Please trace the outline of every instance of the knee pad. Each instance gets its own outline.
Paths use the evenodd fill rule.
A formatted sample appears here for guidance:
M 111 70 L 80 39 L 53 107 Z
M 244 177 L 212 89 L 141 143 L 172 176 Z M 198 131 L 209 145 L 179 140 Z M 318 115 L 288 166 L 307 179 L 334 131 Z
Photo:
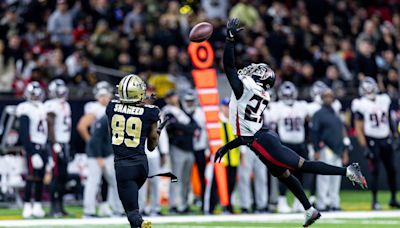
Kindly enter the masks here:
M 132 227 L 141 227 L 142 221 L 143 223 L 143 219 L 142 217 L 139 213 L 139 210 L 135 210 L 133 211 L 129 211 L 127 214 L 128 219 L 131 226 Z

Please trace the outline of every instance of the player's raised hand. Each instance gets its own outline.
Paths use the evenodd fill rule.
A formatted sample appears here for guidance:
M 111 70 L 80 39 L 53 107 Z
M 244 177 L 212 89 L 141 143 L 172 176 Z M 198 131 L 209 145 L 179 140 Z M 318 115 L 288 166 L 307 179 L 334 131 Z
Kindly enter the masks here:
M 238 18 L 234 18 L 229 20 L 228 19 L 227 26 L 227 39 L 233 41 L 239 32 L 243 30 L 245 28 L 240 27 L 240 20 Z

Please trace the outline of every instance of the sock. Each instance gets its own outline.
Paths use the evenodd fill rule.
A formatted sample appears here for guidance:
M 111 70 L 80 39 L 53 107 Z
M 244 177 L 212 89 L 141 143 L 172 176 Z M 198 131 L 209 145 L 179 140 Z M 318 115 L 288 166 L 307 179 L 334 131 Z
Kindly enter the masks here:
M 311 161 L 305 160 L 303 164 L 299 169 L 300 169 L 300 171 L 317 174 L 324 175 L 337 175 L 346 176 L 346 173 L 347 169 L 348 168 L 329 165 L 323 162 L 317 161 Z
M 297 198 L 301 203 L 303 206 L 305 210 L 307 210 L 311 208 L 311 205 L 309 201 L 306 196 L 301 184 L 297 178 L 295 178 L 292 174 L 287 177 L 288 178 L 280 177 L 279 180 L 283 183 L 284 183 Z

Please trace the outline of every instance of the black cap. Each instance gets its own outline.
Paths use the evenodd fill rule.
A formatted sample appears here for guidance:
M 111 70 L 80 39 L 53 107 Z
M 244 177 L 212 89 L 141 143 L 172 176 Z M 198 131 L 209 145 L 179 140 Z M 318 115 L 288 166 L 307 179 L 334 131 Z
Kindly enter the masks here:
M 165 95 L 165 98 L 169 98 L 177 94 L 175 90 L 173 89 L 169 90 Z

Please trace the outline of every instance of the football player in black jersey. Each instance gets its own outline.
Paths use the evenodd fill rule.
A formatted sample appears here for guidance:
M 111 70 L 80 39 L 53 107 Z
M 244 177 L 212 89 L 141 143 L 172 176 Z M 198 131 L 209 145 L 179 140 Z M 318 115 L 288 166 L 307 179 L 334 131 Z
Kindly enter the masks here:
M 159 134 L 158 123 L 160 111 L 158 107 L 144 104 L 146 86 L 143 80 L 136 75 L 131 74 L 124 77 L 120 82 L 118 86 L 118 100 L 114 100 L 108 104 L 106 111 L 108 117 L 112 140 L 112 143 L 115 156 L 115 169 L 119 196 L 128 218 L 131 228 L 136 227 L 147 228 L 151 227 L 151 222 L 143 220 L 139 213 L 138 196 L 138 191 L 144 183 L 148 175 L 148 164 L 145 152 L 145 143 L 147 139 L 147 147 L 149 151 L 153 151 L 158 144 Z

